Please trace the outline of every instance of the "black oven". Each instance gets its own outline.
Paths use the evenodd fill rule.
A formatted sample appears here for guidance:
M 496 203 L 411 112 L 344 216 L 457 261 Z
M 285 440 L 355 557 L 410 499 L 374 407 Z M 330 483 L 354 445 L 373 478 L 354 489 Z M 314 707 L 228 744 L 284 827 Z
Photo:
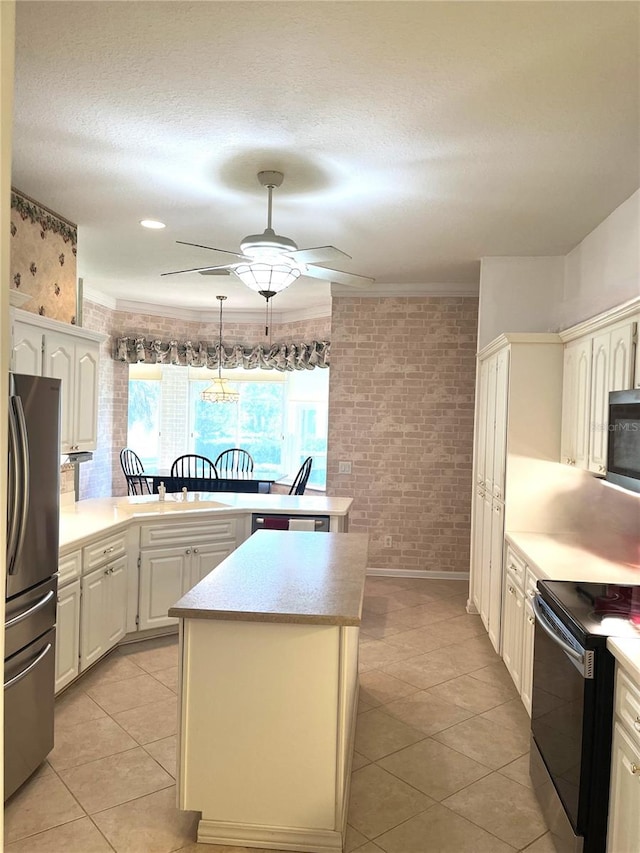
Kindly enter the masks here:
M 605 853 L 608 810 L 614 689 L 614 660 L 606 647 L 607 636 L 640 636 L 640 587 L 560 581 L 539 581 L 534 607 L 536 613 L 532 713 L 531 774 L 533 785 L 558 851 L 576 853 Z

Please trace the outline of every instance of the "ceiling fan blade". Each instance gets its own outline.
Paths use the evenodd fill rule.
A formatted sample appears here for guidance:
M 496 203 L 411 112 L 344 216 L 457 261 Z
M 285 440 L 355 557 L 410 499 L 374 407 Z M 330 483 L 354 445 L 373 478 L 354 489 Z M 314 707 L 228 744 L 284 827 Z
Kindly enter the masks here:
M 307 264 L 320 262 L 337 261 L 343 258 L 351 259 L 351 256 L 340 250 L 332 246 L 325 246 L 298 250 L 287 253 L 287 256 L 301 263 Z
M 373 278 L 349 273 L 317 266 L 309 265 L 303 275 L 307 275 L 313 277 L 348 286 L 354 287 L 365 288 L 371 285 L 376 280 Z
M 180 274 L 190 272 L 198 272 L 202 274 L 226 274 L 229 270 L 229 265 L 221 265 L 217 266 L 200 268 L 192 268 L 169 272 L 161 273 L 162 276 Z M 216 271 L 222 271 L 220 272 L 214 272 Z
M 243 260 L 250 260 L 243 255 L 236 252 L 198 244 L 177 240 L 176 242 L 180 244 L 200 248 L 202 248 L 223 253 L 234 256 Z
M 233 271 L 233 267 L 219 267 L 215 268 L 211 268 L 200 270 L 199 271 L 200 274 L 209 276 L 218 275 L 229 275 Z

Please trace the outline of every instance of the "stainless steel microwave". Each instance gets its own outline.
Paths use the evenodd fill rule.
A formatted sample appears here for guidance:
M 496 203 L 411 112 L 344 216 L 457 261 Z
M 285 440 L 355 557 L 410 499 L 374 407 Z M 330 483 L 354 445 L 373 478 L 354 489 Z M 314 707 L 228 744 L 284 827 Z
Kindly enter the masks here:
M 606 480 L 624 488 L 640 493 L 640 389 L 610 392 L 609 403 L 607 467 Z

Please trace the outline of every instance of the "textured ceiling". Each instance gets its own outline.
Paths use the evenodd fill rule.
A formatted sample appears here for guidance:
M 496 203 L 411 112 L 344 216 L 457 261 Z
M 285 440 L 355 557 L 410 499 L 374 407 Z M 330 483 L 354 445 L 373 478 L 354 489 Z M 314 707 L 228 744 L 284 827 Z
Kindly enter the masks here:
M 260 310 L 265 302 L 234 278 L 204 277 L 197 274 L 160 278 L 160 272 L 226 261 L 214 253 L 175 244 L 179 239 L 237 251 L 241 238 L 266 226 L 266 194 L 255 178 L 260 169 L 280 169 L 286 180 L 274 197 L 273 227 L 303 247 L 333 244 L 353 257 L 340 268 L 375 277 L 379 286 L 431 283 L 477 283 L 480 257 L 491 255 L 549 255 L 566 253 L 639 186 L 639 3 L 625 2 L 57 2 L 18 0 L 13 185 L 79 225 L 78 271 L 86 287 L 120 299 L 215 311 L 215 293 L 226 293 L 229 310 Z M 275 310 L 314 312 L 329 303 L 329 284 L 305 277 L 274 299 Z M 137 225 L 143 217 L 167 222 L 165 231 L 150 232 Z

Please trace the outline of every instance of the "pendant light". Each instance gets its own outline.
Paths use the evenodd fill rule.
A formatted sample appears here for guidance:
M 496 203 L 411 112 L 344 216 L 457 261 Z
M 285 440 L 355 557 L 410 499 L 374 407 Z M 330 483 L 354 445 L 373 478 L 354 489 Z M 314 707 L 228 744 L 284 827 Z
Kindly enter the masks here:
M 233 390 L 228 387 L 228 380 L 222 378 L 221 372 L 222 368 L 223 353 L 222 342 L 222 317 L 223 303 L 227 297 L 223 295 L 217 295 L 216 298 L 220 303 L 219 325 L 218 375 L 211 383 L 208 387 L 201 392 L 200 399 L 207 402 L 218 403 L 237 403 L 239 398 L 239 393 Z

